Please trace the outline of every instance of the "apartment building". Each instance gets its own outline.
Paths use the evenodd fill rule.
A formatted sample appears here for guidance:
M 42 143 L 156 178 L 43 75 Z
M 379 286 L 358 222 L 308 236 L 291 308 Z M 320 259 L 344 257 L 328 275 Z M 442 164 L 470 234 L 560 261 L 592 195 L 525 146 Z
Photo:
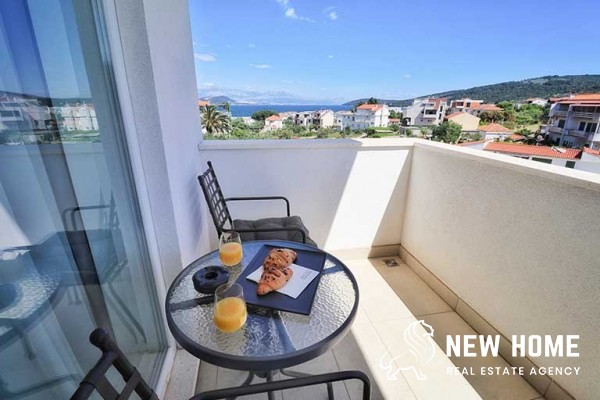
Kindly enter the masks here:
M 266 118 L 265 121 L 264 130 L 267 131 L 273 131 L 278 130 L 283 128 L 283 118 L 279 115 L 273 115 L 271 116 Z
M 310 116 L 311 120 L 311 124 L 318 128 L 324 128 L 333 127 L 335 124 L 335 116 L 333 110 L 318 110 L 313 112 L 312 112 Z
M 335 113 L 335 124 L 338 129 L 343 130 L 347 127 L 352 128 L 352 123 L 354 122 L 355 116 L 354 112 L 350 111 L 339 111 Z
M 15 131 L 30 131 L 47 129 L 51 124 L 50 108 L 42 105 L 36 100 L 19 97 L 12 97 L 6 96 L 0 98 L 0 131 L 10 130 Z
M 95 108 L 93 104 L 85 104 L 68 105 L 58 108 L 60 115 L 60 127 L 68 131 L 93 131 L 98 130 L 98 125 Z
M 580 147 L 586 145 L 595 150 L 600 149 L 600 135 L 599 131 L 600 117 L 600 93 L 586 94 L 574 95 L 558 99 L 551 107 L 550 112 L 550 122 L 546 129 L 548 138 L 557 145 L 569 147 Z
M 387 127 L 389 122 L 389 109 L 387 105 L 383 104 L 363 104 L 357 108 L 351 125 L 351 129 L 363 129 L 371 127 Z
M 413 105 L 404 108 L 403 119 L 404 124 L 408 126 L 419 125 L 438 125 L 442 123 L 446 113 L 448 104 L 446 98 L 430 98 L 426 99 L 418 99 L 414 100 Z
M 463 112 L 467 112 L 472 108 L 477 107 L 485 102 L 482 100 L 475 100 L 468 98 L 461 99 L 457 99 L 450 102 L 449 108 L 449 112 L 452 113 Z

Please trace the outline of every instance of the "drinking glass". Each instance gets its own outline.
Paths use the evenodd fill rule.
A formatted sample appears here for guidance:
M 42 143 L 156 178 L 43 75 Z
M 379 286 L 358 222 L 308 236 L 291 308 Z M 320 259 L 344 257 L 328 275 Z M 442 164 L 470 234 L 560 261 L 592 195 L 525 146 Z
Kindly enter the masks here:
M 226 266 L 231 267 L 240 264 L 242 260 L 243 254 L 241 239 L 240 234 L 237 232 L 231 231 L 221 233 L 219 248 L 219 255 L 221 263 Z
M 231 333 L 237 331 L 245 324 L 247 317 L 246 303 L 243 297 L 243 290 L 242 286 L 236 283 L 231 285 L 225 284 L 218 287 L 215 292 L 214 321 L 215 325 L 220 332 Z

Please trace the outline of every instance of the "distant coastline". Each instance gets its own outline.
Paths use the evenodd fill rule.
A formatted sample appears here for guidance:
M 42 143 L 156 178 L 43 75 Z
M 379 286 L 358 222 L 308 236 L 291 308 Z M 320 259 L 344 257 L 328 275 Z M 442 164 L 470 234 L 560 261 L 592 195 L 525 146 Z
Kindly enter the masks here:
M 254 112 L 262 110 L 272 110 L 276 112 L 280 112 L 295 111 L 299 112 L 304 111 L 312 111 L 322 109 L 329 109 L 335 112 L 339 111 L 350 110 L 352 106 L 346 105 L 268 105 L 246 104 L 241 105 L 233 104 L 229 107 L 233 117 L 250 117 Z

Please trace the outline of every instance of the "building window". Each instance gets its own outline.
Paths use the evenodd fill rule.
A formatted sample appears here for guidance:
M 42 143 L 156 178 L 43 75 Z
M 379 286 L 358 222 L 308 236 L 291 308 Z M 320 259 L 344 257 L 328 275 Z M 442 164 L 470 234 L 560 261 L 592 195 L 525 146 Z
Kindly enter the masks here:
M 550 159 L 534 157 L 532 157 L 532 160 L 544 163 L 551 164 L 552 162 L 552 160 Z
M 567 161 L 565 167 L 567 168 L 571 168 L 573 169 L 575 165 L 575 161 Z
M 585 130 L 586 122 L 583 122 L 583 121 L 579 123 L 579 127 L 578 130 L 583 131 Z
M 564 119 L 560 119 L 558 122 L 558 128 L 564 128 L 565 124 L 565 120 Z

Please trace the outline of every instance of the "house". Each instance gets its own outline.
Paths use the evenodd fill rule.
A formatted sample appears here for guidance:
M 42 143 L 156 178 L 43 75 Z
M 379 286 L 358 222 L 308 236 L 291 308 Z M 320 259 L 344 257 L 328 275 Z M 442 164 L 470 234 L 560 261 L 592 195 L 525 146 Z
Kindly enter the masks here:
M 450 101 L 449 110 L 447 110 L 451 113 L 464 112 L 468 112 L 471 108 L 476 107 L 485 102 L 482 100 L 475 100 L 468 98 L 464 98 L 462 99 L 458 99 Z
M 198 100 L 197 103 L 199 108 L 202 107 L 204 107 L 210 105 L 210 101 L 206 100 Z
M 354 130 L 372 127 L 384 127 L 388 126 L 389 110 L 387 105 L 383 104 L 363 104 L 357 108 L 350 128 Z
M 479 126 L 480 118 L 466 112 L 458 112 L 447 115 L 443 120 L 453 122 L 461 126 L 462 131 L 477 131 Z
M 534 104 L 540 106 L 546 106 L 548 103 L 548 99 L 538 98 L 527 98 L 524 103 L 527 104 Z
M 447 107 L 447 99 L 443 98 L 430 98 L 426 99 L 418 99 L 414 100 L 412 105 L 405 108 L 403 114 L 403 124 L 409 126 L 417 125 L 418 126 L 428 126 L 441 124 L 446 113 Z
M 352 124 L 355 120 L 355 116 L 354 112 L 350 111 L 339 111 L 335 113 L 335 124 L 338 129 L 343 130 L 348 127 L 352 129 Z
M 557 99 L 555 103 L 551 105 L 549 116 L 551 121 L 546 127 L 547 137 L 557 145 L 569 147 L 579 147 L 586 145 L 595 150 L 600 149 L 600 93 L 593 94 L 581 94 Z
M 505 154 L 520 158 L 571 168 L 575 168 L 576 162 L 580 160 L 582 155 L 582 150 L 543 146 L 527 145 L 516 143 L 507 143 L 491 141 L 484 146 L 483 150 L 486 151 Z
M 476 116 L 478 116 L 483 112 L 499 112 L 503 111 L 503 109 L 493 104 L 480 104 L 466 110 L 466 112 L 468 112 Z
M 310 123 L 318 128 L 327 128 L 335 126 L 335 116 L 333 110 L 318 110 L 311 113 L 310 118 Z
M 388 125 L 399 125 L 401 124 L 401 120 L 397 118 L 388 118 Z
M 500 124 L 496 123 L 491 123 L 489 124 L 480 126 L 477 130 L 479 131 L 483 139 L 487 140 L 494 139 L 504 140 L 509 137 L 511 137 L 514 133 L 513 131 L 507 128 Z
M 265 124 L 263 129 L 266 131 L 273 131 L 278 130 L 283 128 L 283 118 L 279 115 L 273 115 L 271 116 L 266 118 L 265 120 Z

